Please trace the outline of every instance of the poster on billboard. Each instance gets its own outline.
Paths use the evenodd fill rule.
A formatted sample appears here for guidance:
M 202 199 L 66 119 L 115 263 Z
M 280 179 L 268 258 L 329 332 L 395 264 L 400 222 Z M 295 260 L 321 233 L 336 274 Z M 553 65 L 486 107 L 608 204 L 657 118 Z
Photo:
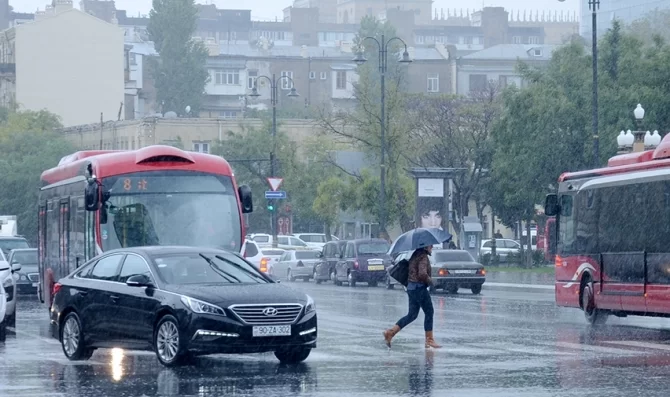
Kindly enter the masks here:
M 426 179 L 422 178 L 418 180 L 415 219 L 415 223 L 416 227 L 445 229 L 447 227 L 446 223 L 448 220 L 448 214 L 445 207 L 445 179 Z

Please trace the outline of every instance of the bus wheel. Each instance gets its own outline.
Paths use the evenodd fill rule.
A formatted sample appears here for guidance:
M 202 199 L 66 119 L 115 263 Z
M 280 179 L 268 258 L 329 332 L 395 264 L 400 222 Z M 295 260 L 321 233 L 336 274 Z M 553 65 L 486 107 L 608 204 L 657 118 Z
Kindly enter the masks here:
M 585 317 L 588 323 L 592 325 L 600 325 L 605 323 L 608 316 L 607 312 L 596 308 L 595 301 L 595 295 L 593 282 L 589 279 L 587 279 L 582 289 L 581 299 Z

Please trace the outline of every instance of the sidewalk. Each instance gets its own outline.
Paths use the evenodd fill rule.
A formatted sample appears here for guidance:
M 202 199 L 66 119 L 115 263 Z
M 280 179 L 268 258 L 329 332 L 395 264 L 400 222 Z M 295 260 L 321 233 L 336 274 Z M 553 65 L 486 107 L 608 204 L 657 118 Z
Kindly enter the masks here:
M 489 272 L 486 277 L 486 281 L 483 286 L 483 290 L 500 290 L 526 292 L 549 293 L 553 293 L 554 289 L 554 274 L 548 274 L 526 273 L 508 272 L 504 272 Z

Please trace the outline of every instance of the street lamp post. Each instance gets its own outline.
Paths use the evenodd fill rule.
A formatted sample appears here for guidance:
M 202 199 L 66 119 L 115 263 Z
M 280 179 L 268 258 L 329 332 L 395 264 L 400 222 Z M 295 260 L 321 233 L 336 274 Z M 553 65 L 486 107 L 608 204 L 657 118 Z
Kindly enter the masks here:
M 276 137 L 277 126 L 276 115 L 276 111 L 278 100 L 278 84 L 283 78 L 290 82 L 291 88 L 288 97 L 298 97 L 299 95 L 295 89 L 293 81 L 291 77 L 285 75 L 278 78 L 277 79 L 274 73 L 271 78 L 267 76 L 258 76 L 254 81 L 254 86 L 250 95 L 250 97 L 260 97 L 257 87 L 258 79 L 266 79 L 270 85 L 270 97 L 272 109 L 272 148 L 270 154 L 270 177 L 276 177 Z M 273 239 L 272 245 L 275 249 L 278 243 L 277 240 L 277 208 L 273 204 L 271 226 Z M 274 204 L 274 200 L 271 199 L 271 203 Z
M 386 144 L 385 139 L 386 129 L 385 106 L 385 76 L 388 64 L 388 47 L 390 43 L 397 40 L 401 42 L 405 48 L 400 63 L 411 63 L 407 49 L 407 45 L 402 39 L 395 37 L 386 40 L 385 35 L 381 34 L 381 41 L 371 36 L 366 37 L 361 41 L 371 40 L 376 43 L 379 50 L 379 67 L 381 82 L 381 105 L 380 120 L 381 138 L 380 179 L 380 195 L 379 199 L 380 203 L 379 220 L 380 232 L 386 233 L 386 204 L 385 183 L 386 173 L 385 164 Z M 353 60 L 356 64 L 361 65 L 367 61 L 361 49 Z
M 627 132 L 621 131 L 617 138 L 617 142 L 619 150 L 617 154 L 624 154 L 634 152 L 640 152 L 652 149 L 656 147 L 660 144 L 662 139 L 657 130 L 653 131 L 653 135 L 649 130 L 645 132 L 642 128 L 642 123 L 645 113 L 645 111 L 639 103 L 633 113 L 635 117 L 637 126 L 637 130 L 632 132 L 629 129 Z

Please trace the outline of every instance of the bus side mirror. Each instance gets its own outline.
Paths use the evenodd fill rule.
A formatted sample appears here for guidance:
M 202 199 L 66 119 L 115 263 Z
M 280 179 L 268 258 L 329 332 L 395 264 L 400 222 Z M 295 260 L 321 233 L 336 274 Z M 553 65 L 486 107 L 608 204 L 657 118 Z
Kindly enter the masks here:
M 545 199 L 545 215 L 548 216 L 555 216 L 559 213 L 558 196 L 555 194 L 548 194 Z
M 100 199 L 99 190 L 99 186 L 94 179 L 93 181 L 89 181 L 85 189 L 85 206 L 87 211 L 97 211 L 99 208 L 99 197 Z
M 253 212 L 253 207 L 252 192 L 250 187 L 246 185 L 241 185 L 238 189 L 242 211 L 245 214 Z

